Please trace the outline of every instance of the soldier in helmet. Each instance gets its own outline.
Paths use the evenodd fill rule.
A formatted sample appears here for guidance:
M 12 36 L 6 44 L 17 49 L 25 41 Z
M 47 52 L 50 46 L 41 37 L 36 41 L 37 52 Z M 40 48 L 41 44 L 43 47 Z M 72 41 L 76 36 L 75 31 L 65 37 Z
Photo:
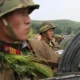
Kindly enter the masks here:
M 28 36 L 29 30 L 30 32 L 30 28 L 29 26 L 31 22 L 31 20 L 29 16 L 29 15 L 34 9 L 38 9 L 39 7 L 39 5 L 35 4 L 34 3 L 32 0 L 1 0 L 0 3 L 0 52 L 2 52 L 6 54 L 6 53 L 9 54 L 11 53 L 12 54 L 20 55 L 20 52 L 22 47 L 21 42 L 26 40 Z M 11 69 L 6 70 L 4 67 L 8 67 L 6 66 L 5 65 L 2 69 L 2 65 L 0 63 L 0 80 L 22 80 L 16 75 L 15 75 L 13 70 Z M 17 41 L 18 43 L 15 42 Z
M 41 35 L 41 40 L 45 41 L 53 50 L 58 50 L 59 48 L 59 44 L 55 41 L 55 37 L 53 33 L 53 31 L 55 28 L 55 27 L 52 23 L 48 22 L 43 22 L 41 26 L 40 27 L 39 32 Z
M 29 16 L 30 13 L 35 9 L 39 8 L 39 5 L 35 4 L 34 3 L 32 0 L 4 0 L 0 2 L 0 52 L 6 53 L 9 54 L 11 54 L 9 53 L 18 55 L 22 54 L 20 53 L 21 51 L 24 52 L 26 51 L 26 55 L 25 53 L 26 56 L 28 52 L 30 52 L 36 55 L 36 57 L 37 57 L 41 59 L 48 60 L 48 61 L 53 63 L 54 64 L 58 64 L 59 56 L 53 52 L 52 51 L 43 41 L 28 40 L 28 35 L 30 31 L 30 26 L 31 20 Z M 0 72 L 0 80 L 20 80 L 15 74 L 14 76 L 14 71 L 10 69 L 10 70 L 7 71 L 3 68 L 2 72 Z

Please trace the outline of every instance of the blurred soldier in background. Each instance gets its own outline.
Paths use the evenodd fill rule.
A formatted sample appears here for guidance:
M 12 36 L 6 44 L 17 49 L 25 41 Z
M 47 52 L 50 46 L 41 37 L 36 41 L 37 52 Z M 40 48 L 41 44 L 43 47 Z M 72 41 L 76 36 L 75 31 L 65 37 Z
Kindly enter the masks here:
M 52 23 L 48 22 L 43 22 L 41 26 L 40 27 L 39 32 L 41 36 L 41 40 L 45 41 L 52 49 L 56 51 L 57 49 L 58 51 L 59 47 L 60 42 L 59 38 L 54 36 L 53 29 L 54 31 L 55 27 Z

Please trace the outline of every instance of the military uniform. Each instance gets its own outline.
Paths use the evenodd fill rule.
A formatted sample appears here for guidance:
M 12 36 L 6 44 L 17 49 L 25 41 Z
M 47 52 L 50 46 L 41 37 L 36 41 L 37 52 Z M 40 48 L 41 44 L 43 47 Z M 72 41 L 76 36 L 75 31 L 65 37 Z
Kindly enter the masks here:
M 55 70 L 53 69 L 58 68 L 58 64 L 60 59 L 60 56 L 54 52 L 52 48 L 51 48 L 42 40 L 28 40 L 29 45 L 32 47 L 33 52 L 37 58 L 44 60 L 47 60 L 48 62 L 48 64 L 47 65 L 51 67 L 52 70 Z M 36 46 L 36 44 L 37 44 L 37 45 Z
M 52 38 L 54 39 L 47 41 L 46 39 L 49 37 L 45 37 L 41 34 L 43 33 L 50 29 L 55 29 L 55 26 L 52 24 L 48 22 L 43 22 L 43 23 L 40 28 L 39 30 L 39 34 L 40 33 L 42 37 L 41 36 L 41 40 L 45 41 L 49 46 L 50 47 L 55 51 L 59 49 L 59 45 L 55 40 L 55 38 Z M 47 35 L 46 32 L 45 34 Z
M 63 37 L 59 35 L 60 36 L 54 36 L 52 40 L 51 41 L 52 44 L 51 45 L 52 48 L 56 51 L 60 49 L 62 49 L 60 44 L 64 38 Z
M 29 55 L 27 54 L 31 52 L 32 54 L 32 51 L 29 45 L 28 45 L 27 41 L 21 42 L 17 42 L 13 44 L 4 42 L 2 41 L 0 41 L 0 52 L 3 52 L 3 54 L 9 54 L 20 55 Z M 24 78 L 23 79 L 19 77 L 17 73 L 14 72 L 11 68 L 8 63 L 4 63 L 3 60 L 3 58 L 0 62 L 1 62 L 0 67 L 0 80 L 23 80 Z M 23 53 L 24 54 L 22 54 L 22 53 Z
M 52 23 L 49 22 L 43 22 L 43 24 L 40 26 L 39 33 L 41 35 L 41 40 L 40 41 L 43 42 L 46 46 L 49 46 L 47 47 L 46 51 L 49 49 L 50 51 L 47 53 L 47 56 L 50 56 L 51 59 L 52 59 L 52 61 L 55 61 L 55 63 L 57 63 L 58 64 L 57 61 L 55 59 L 57 59 L 59 63 L 60 55 L 55 52 L 59 49 L 59 44 L 56 42 L 55 38 L 54 39 L 52 34 L 54 33 L 51 31 L 55 29 L 55 26 Z M 52 70 L 55 72 L 57 71 L 57 68 L 58 66 L 56 67 L 54 65 L 52 66 Z M 53 38 L 53 39 L 52 38 Z M 52 40 L 51 39 L 52 39 Z
M 26 43 L 22 45 L 23 47 L 22 51 L 24 52 L 25 51 L 29 51 L 33 54 L 36 55 L 34 56 L 38 58 L 46 61 L 46 60 L 51 64 L 53 65 L 51 65 L 47 64 L 51 67 L 58 67 L 58 63 L 59 63 L 60 56 L 53 51 L 53 49 L 48 46 L 45 42 L 41 40 L 29 39 L 23 43 Z M 23 54 L 26 55 L 28 54 Z
M 55 51 L 59 50 L 59 44 L 55 41 L 51 40 L 53 41 L 51 41 L 47 44 Z
M 2 52 L 6 54 L 10 54 L 21 55 L 21 50 L 25 56 L 26 55 L 28 54 L 24 54 L 26 51 L 26 53 L 31 52 L 34 54 L 35 54 L 35 56 L 42 59 L 47 60 L 52 63 L 54 64 L 58 64 L 59 57 L 56 53 L 55 55 L 55 52 L 52 52 L 52 49 L 48 48 L 50 47 L 46 45 L 43 41 L 39 42 L 32 40 L 27 40 L 29 41 L 24 41 L 23 44 L 20 40 L 20 42 L 11 44 L 12 43 L 7 43 L 7 41 L 3 42 L 4 41 L 0 41 L 0 52 Z M 12 26 L 10 26 L 5 17 L 7 14 L 8 14 L 8 17 L 10 17 L 9 15 L 8 13 L 10 13 L 15 11 L 19 9 L 24 9 L 24 8 L 28 9 L 27 15 L 31 13 L 33 10 L 38 8 L 40 6 L 36 4 L 33 4 L 35 3 L 31 0 L 2 0 L 2 2 L 0 4 L 0 17 L 1 19 L 0 20 L 3 22 L 4 26 L 2 27 L 6 27 L 7 31 L 9 32 L 11 37 L 9 38 L 13 38 L 11 40 L 13 39 L 13 41 L 19 40 L 16 35 L 12 29 Z M 12 70 L 8 64 L 9 63 L 3 63 L 3 59 L 1 62 L 1 66 L 0 67 L 2 71 L 0 73 L 0 80 L 20 80 L 19 76 Z M 9 18 L 10 19 L 12 18 Z M 28 23 L 29 25 L 29 22 Z M 6 66 L 3 66 L 4 65 Z
M 1 62 L 0 65 L 0 80 L 20 80 L 16 73 L 12 70 L 8 63 L 3 63 L 3 61 L 0 61 Z M 20 49 L 21 45 L 19 44 L 11 44 L 1 41 L 0 42 L 0 52 L 3 52 L 3 54 L 11 54 L 12 53 L 13 54 L 20 55 Z
M 22 42 L 24 43 L 20 42 L 22 43 L 19 42 L 14 44 L 9 43 L 11 44 L 1 41 L 0 42 L 0 52 L 6 53 L 9 54 L 13 54 L 20 55 L 20 51 L 21 52 L 25 53 L 26 50 L 26 54 L 23 55 L 27 55 L 28 52 L 30 52 L 36 56 L 38 58 L 42 59 L 43 60 L 47 60 L 49 62 L 48 66 L 49 64 L 51 68 L 54 67 L 58 67 L 59 58 L 59 54 L 58 56 L 51 48 L 50 49 L 48 45 L 45 45 L 47 44 L 43 41 L 35 40 L 37 41 L 33 40 L 29 40 L 27 41 Z M 1 70 L 2 70 L 0 73 L 0 75 L 2 79 L 0 79 L 1 80 L 20 80 L 17 74 L 15 73 L 14 72 L 7 63 L 4 65 L 8 65 L 4 67 L 1 66 Z
M 34 3 L 32 0 L 1 0 L 0 3 L 0 19 L 3 23 L 7 29 L 7 30 L 10 34 L 12 36 L 13 40 L 17 40 L 15 39 L 17 38 L 12 29 L 8 22 L 6 20 L 5 15 L 7 15 L 7 14 L 15 11 L 19 9 L 24 9 L 25 8 L 29 11 L 26 13 L 30 14 L 34 9 L 38 9 L 39 7 L 39 5 L 35 4 Z M 8 64 L 9 63 L 3 63 L 3 59 L 1 62 L 0 60 L 0 80 L 21 80 L 17 74 L 12 70 Z M 17 44 L 13 44 L 1 41 L 0 42 L 0 52 L 3 52 L 4 55 L 4 53 L 7 54 L 11 54 L 20 55 L 20 51 L 23 51 L 24 53 L 24 49 L 22 49 L 22 43 L 20 44 L 21 43 Z M 25 50 L 30 51 L 28 47 L 26 47 L 27 49 Z M 1 28 L 1 24 L 0 26 Z
M 37 57 L 45 60 L 49 60 L 49 61 L 54 63 L 58 63 L 59 59 L 59 56 L 47 45 L 44 41 L 38 40 L 28 40 L 29 43 L 32 48 L 34 53 L 35 53 Z M 36 46 L 36 44 L 37 44 L 37 45 Z
M 53 29 L 54 31 L 55 27 L 52 23 L 47 22 L 43 22 L 43 23 L 40 27 L 39 32 L 41 35 L 41 40 L 45 41 L 49 46 L 50 47 L 55 51 L 58 51 L 56 50 L 60 49 L 60 42 L 61 42 L 63 38 L 60 38 L 52 35 L 52 40 L 50 39 L 51 40 L 46 40 L 49 39 L 49 36 L 44 37 L 46 36 L 42 36 L 44 35 L 41 33 L 45 33 L 47 36 L 48 34 L 46 32 L 50 29 Z

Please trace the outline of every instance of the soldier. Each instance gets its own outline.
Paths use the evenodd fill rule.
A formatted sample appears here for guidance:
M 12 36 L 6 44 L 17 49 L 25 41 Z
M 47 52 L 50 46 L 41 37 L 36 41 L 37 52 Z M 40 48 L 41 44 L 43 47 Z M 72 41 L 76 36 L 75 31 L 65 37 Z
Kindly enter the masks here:
M 55 27 L 52 23 L 48 22 L 43 22 L 43 23 L 40 27 L 39 32 L 41 36 L 41 40 L 45 41 L 52 49 L 56 51 L 57 50 L 59 49 L 59 45 L 57 41 L 56 40 L 55 36 L 53 35 L 53 31 L 55 28 Z
M 50 62 L 54 64 L 58 64 L 58 62 L 60 57 L 59 55 L 55 53 L 55 51 L 51 48 L 52 47 L 50 44 L 51 47 L 49 47 L 46 43 L 48 43 L 50 40 L 52 40 L 52 36 L 53 36 L 52 30 L 53 31 L 54 28 L 53 25 L 47 22 L 43 23 L 44 24 L 43 26 L 45 26 L 40 28 L 40 33 L 43 40 L 36 40 L 34 39 L 34 40 L 31 40 L 31 39 L 27 40 L 27 42 L 30 47 L 32 52 L 35 53 L 36 57 L 40 58 L 40 59 L 48 60 Z M 46 30 L 50 30 L 51 32 L 50 34 L 48 33 L 49 31 L 48 32 Z M 42 36 L 44 34 L 44 37 Z M 52 65 L 51 67 L 55 65 Z M 50 35 L 50 34 L 52 34 Z M 47 42 L 45 43 L 45 42 Z
M 29 15 L 33 10 L 39 8 L 39 5 L 35 4 L 34 3 L 32 0 L 1 0 L 0 3 L 0 52 L 6 53 L 10 54 L 10 53 L 14 54 L 18 54 L 19 56 L 22 47 L 21 42 L 26 40 L 28 36 L 29 30 L 30 32 L 30 28 L 29 26 L 31 21 Z M 0 80 L 21 80 L 15 73 L 14 75 L 14 71 L 12 69 L 6 70 L 4 67 L 3 69 L 1 63 L 0 66 Z M 15 42 L 18 41 L 18 43 Z M 7 67 L 6 64 L 5 67 Z
M 31 21 L 29 15 L 33 10 L 39 8 L 39 5 L 35 4 L 34 3 L 32 0 L 4 0 L 0 2 L 0 52 L 2 52 L 10 54 L 10 53 L 14 54 L 18 55 L 16 54 L 20 55 L 21 50 L 23 52 L 27 51 L 26 52 L 25 56 L 28 52 L 31 52 L 36 55 L 36 57 L 40 58 L 41 59 L 47 60 L 52 63 L 54 64 L 58 64 L 59 56 L 52 51 L 53 50 L 48 47 L 50 46 L 48 46 L 42 41 L 28 40 L 28 35 L 30 31 L 30 26 L 29 28 Z M 4 68 L 1 73 L 0 71 L 0 80 L 21 80 L 17 77 L 19 76 L 14 75 L 14 71 L 11 69 L 7 71 Z

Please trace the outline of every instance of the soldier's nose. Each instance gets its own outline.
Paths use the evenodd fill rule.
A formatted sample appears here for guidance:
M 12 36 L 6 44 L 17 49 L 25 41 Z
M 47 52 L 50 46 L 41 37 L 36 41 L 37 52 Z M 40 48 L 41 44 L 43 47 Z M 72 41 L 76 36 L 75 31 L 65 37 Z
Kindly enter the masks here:
M 24 23 L 26 24 L 30 24 L 31 22 L 31 18 L 30 20 L 29 14 L 26 18 L 25 16 Z

